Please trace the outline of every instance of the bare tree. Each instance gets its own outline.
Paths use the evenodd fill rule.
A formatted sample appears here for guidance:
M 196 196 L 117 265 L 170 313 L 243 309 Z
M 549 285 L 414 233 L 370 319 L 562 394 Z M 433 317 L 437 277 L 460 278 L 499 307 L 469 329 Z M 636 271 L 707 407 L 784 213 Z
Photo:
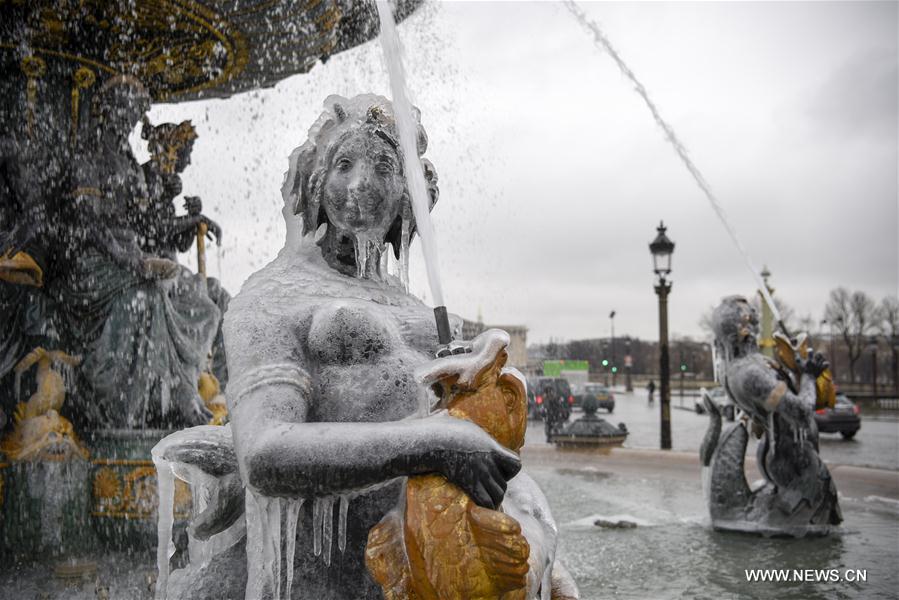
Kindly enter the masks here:
M 867 336 L 878 324 L 878 308 L 875 302 L 865 293 L 861 291 L 850 292 L 845 288 L 841 287 L 831 291 L 825 311 L 825 317 L 835 328 L 840 334 L 847 348 L 850 376 L 850 381 L 855 382 L 855 366 L 862 354 L 867 344 Z
M 715 306 L 709 306 L 699 317 L 698 324 L 702 331 L 710 338 L 714 339 L 715 335 L 714 334 L 713 321 L 712 317 L 714 312 Z
M 892 355 L 892 373 L 894 386 L 899 390 L 899 297 L 895 296 L 886 296 L 882 301 L 879 307 L 879 314 L 880 318 L 879 329 L 889 343 Z

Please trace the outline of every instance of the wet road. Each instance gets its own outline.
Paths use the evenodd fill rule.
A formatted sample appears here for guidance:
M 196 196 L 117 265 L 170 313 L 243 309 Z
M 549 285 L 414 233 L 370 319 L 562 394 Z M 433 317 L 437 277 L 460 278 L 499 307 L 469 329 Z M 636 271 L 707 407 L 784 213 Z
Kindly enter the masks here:
M 584 599 L 764 598 L 774 600 L 818 598 L 899 598 L 899 577 L 895 568 L 899 555 L 899 423 L 899 414 L 863 415 L 862 428 L 854 440 L 845 442 L 839 435 L 821 434 L 821 456 L 828 462 L 838 486 L 844 523 L 827 538 L 779 539 L 715 532 L 711 527 L 699 477 L 698 452 L 709 418 L 687 410 L 672 409 L 672 440 L 675 453 L 659 452 L 659 405 L 647 406 L 645 393 L 617 393 L 615 413 L 598 413 L 613 423 L 624 422 L 631 433 L 625 446 L 635 451 L 594 452 L 582 450 L 562 451 L 545 442 L 542 422 L 530 421 L 523 458 L 527 469 L 544 490 L 560 530 L 559 556 L 574 575 Z M 748 583 L 746 569 L 833 569 L 837 579 L 786 583 Z M 599 518 L 611 521 L 623 519 L 638 524 L 634 529 L 604 529 L 593 524 Z M 863 572 L 867 581 L 847 581 L 859 571 Z M 692 398 L 684 398 L 684 406 L 692 406 Z M 890 471 L 856 468 L 864 465 Z
M 823 459 L 828 463 L 899 470 L 899 411 L 862 412 L 862 427 L 853 440 L 845 440 L 838 434 L 820 434 L 820 449 Z M 601 409 L 598 415 L 614 424 L 624 422 L 630 432 L 624 447 L 658 449 L 660 445 L 660 414 L 658 398 L 652 406 L 647 404 L 645 390 L 633 393 L 616 392 L 616 409 L 612 415 Z M 671 421 L 673 450 L 697 453 L 708 424 L 708 417 L 696 414 L 693 410 L 680 410 L 681 401 L 675 390 L 672 400 Z M 545 445 L 543 422 L 530 421 L 526 441 L 527 446 Z M 693 408 L 694 397 L 683 397 L 683 408 Z M 754 445 L 747 450 L 754 457 Z M 578 418 L 581 413 L 575 412 L 571 418 Z

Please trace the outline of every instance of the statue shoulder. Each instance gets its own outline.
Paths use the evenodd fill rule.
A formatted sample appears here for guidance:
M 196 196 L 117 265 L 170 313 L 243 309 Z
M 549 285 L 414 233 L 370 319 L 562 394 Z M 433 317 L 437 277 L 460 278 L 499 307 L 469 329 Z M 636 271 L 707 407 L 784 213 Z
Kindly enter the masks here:
M 769 393 L 771 388 L 777 383 L 777 376 L 767 359 L 762 354 L 757 354 L 735 360 L 727 367 L 727 381 L 730 392 L 737 395 L 746 394 L 754 395 Z

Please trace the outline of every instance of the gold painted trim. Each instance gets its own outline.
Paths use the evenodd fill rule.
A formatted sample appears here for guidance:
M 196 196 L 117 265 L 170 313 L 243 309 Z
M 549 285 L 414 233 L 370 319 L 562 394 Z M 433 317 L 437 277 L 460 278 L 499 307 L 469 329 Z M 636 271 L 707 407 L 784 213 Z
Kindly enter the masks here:
M 183 15 L 207 29 L 226 46 L 226 52 L 227 60 L 220 76 L 216 78 L 186 89 L 174 90 L 160 90 L 156 100 L 162 102 L 175 95 L 190 94 L 210 88 L 230 80 L 244 69 L 249 59 L 249 53 L 247 45 L 240 31 L 216 13 L 192 0 L 172 0 L 171 5 L 177 7 L 183 11 Z
M 86 196 L 103 197 L 103 193 L 99 188 L 91 187 L 78 187 L 73 190 L 72 195 L 77 197 L 78 196 Z
M 124 75 L 113 68 L 98 62 L 94 60 L 70 53 L 38 47 L 30 48 L 32 55 L 44 55 L 79 62 L 114 75 Z M 0 48 L 16 51 L 19 48 L 14 44 L 4 42 L 0 42 Z
M 131 466 L 154 466 L 152 460 L 138 459 L 94 459 L 90 462 L 95 465 L 108 465 Z

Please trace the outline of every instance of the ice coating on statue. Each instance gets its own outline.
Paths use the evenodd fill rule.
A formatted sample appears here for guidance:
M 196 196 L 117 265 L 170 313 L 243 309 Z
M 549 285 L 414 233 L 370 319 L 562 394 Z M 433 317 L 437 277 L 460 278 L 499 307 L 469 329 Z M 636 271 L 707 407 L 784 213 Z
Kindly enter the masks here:
M 419 404 L 434 405 L 436 396 L 417 376 L 417 369 L 433 361 L 438 339 L 432 309 L 406 292 L 401 278 L 383 272 L 384 255 L 391 251 L 401 266 L 415 230 L 390 103 L 380 96 L 364 95 L 353 98 L 329 97 L 305 144 L 292 154 L 283 188 L 288 236 L 284 247 L 273 261 L 249 278 L 230 306 L 223 325 L 230 377 L 227 395 L 235 467 L 239 465 L 239 485 L 218 483 L 219 495 L 199 517 L 209 535 L 231 526 L 232 507 L 240 506 L 247 531 L 245 545 L 230 547 L 206 566 L 194 565 L 173 574 L 168 587 L 170 599 L 213 590 L 233 596 L 237 587 L 245 585 L 247 597 L 306 597 L 335 598 L 379 598 L 381 592 L 366 573 L 363 554 L 368 533 L 396 503 L 405 477 L 436 472 L 466 491 L 477 504 L 492 509 L 501 503 L 508 483 L 510 498 L 518 494 L 535 522 L 525 527 L 536 535 L 553 528 L 548 510 L 533 490 L 510 482 L 520 468 L 519 458 L 473 424 L 441 412 L 418 419 Z M 207 473 L 216 469 L 216 449 L 186 438 L 164 450 L 163 458 L 171 463 L 190 463 Z M 552 549 L 534 554 L 550 565 L 556 538 L 544 534 L 533 543 Z M 437 198 L 436 171 L 424 160 L 432 206 Z M 420 127 L 418 153 L 424 154 L 428 140 Z M 457 337 L 461 320 L 452 318 Z M 173 586 L 176 576 L 185 586 Z
M 788 356 L 789 367 L 783 361 L 767 359 L 758 349 L 758 315 L 744 297 L 732 296 L 723 300 L 712 315 L 718 359 L 722 362 L 723 384 L 733 402 L 743 411 L 746 418 L 722 432 L 721 410 L 708 394 L 704 394 L 704 403 L 710 418 L 710 425 L 702 444 L 700 456 L 703 467 L 703 481 L 713 526 L 718 529 L 786 536 L 825 535 L 843 520 L 833 478 L 818 453 L 817 427 L 813 415 L 820 390 L 815 381 L 829 367 L 821 354 Z M 757 462 L 764 478 L 760 486 L 749 488 L 744 475 L 744 460 L 750 432 L 759 438 Z

